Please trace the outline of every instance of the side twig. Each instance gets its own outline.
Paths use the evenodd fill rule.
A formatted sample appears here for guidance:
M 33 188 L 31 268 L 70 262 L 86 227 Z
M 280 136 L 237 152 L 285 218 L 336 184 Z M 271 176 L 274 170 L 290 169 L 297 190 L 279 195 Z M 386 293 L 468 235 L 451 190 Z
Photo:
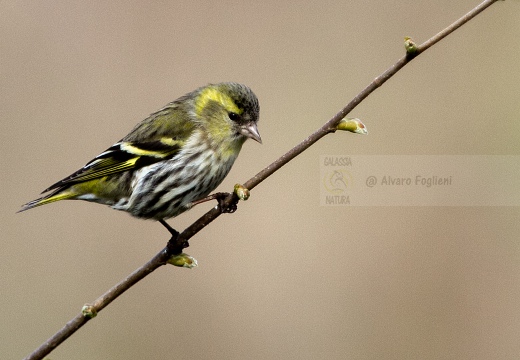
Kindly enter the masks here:
M 85 324 L 99 312 L 125 291 L 159 267 L 166 264 L 173 255 L 177 255 L 179 249 L 183 248 L 182 244 L 187 244 L 187 241 L 218 217 L 221 213 L 218 207 L 214 207 L 183 231 L 172 246 L 171 244 L 163 249 L 148 262 L 139 268 L 92 303 L 85 305 L 82 312 L 72 319 L 66 325 L 28 356 L 26 360 L 42 359 Z M 494 3 L 501 0 L 486 0 L 449 26 L 419 46 L 413 45 L 413 51 L 409 51 L 386 71 L 376 78 L 333 117 L 308 137 L 243 184 L 245 188 L 251 190 L 271 175 L 326 135 L 335 131 L 338 123 L 362 101 L 394 75 L 413 59 L 476 16 Z M 236 194 L 230 194 L 221 205 L 228 206 L 237 200 Z

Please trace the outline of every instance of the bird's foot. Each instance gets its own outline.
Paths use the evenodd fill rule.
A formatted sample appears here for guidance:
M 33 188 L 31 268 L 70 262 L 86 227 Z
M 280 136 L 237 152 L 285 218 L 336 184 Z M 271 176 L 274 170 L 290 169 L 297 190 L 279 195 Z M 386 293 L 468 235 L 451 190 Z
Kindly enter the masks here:
M 171 227 L 165 220 L 162 219 L 158 221 L 169 231 L 172 236 L 168 242 L 167 247 L 170 252 L 174 254 L 182 253 L 182 250 L 187 247 L 189 247 L 189 242 L 186 240 L 180 240 L 179 237 L 179 232 Z
M 237 209 L 238 199 L 234 198 L 230 204 L 225 204 L 225 201 L 228 196 L 232 194 L 224 192 L 220 192 L 218 193 L 213 194 L 218 203 L 219 210 L 223 213 L 234 213 Z

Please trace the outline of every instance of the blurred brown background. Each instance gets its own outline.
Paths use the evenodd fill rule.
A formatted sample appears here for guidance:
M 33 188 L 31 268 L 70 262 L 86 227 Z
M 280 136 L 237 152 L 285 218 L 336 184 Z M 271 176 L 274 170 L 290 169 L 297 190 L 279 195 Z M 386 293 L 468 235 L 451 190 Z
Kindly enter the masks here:
M 361 117 L 369 129 L 368 137 L 342 133 L 325 138 L 255 189 L 249 202 L 240 204 L 238 213 L 221 217 L 192 240 L 188 252 L 199 260 L 200 267 L 191 271 L 169 267 L 161 268 L 125 294 L 50 355 L 52 359 L 158 359 L 188 356 L 193 359 L 514 359 L 520 358 L 520 208 L 512 207 L 319 207 L 319 155 L 442 154 L 520 154 L 520 40 L 520 2 L 499 2 L 413 62 L 360 105 L 351 115 Z M 478 4 L 478 0 L 334 2 L 232 1 L 215 2 L 61 1 L 48 2 L 4 1 L 0 3 L 0 75 L 2 230 L 0 269 L 1 301 L 0 358 L 16 359 L 28 354 L 80 311 L 82 305 L 94 299 L 162 249 L 168 234 L 156 223 L 137 220 L 103 206 L 81 202 L 62 202 L 15 215 L 20 205 L 35 198 L 42 189 L 74 171 L 126 134 L 136 123 L 171 100 L 208 82 L 237 81 L 249 84 L 260 98 L 262 146 L 249 141 L 220 191 L 230 190 L 235 182 L 243 182 L 308 135 L 403 54 L 403 37 L 407 35 L 421 43 Z M 201 206 L 169 222 L 180 231 L 211 206 Z

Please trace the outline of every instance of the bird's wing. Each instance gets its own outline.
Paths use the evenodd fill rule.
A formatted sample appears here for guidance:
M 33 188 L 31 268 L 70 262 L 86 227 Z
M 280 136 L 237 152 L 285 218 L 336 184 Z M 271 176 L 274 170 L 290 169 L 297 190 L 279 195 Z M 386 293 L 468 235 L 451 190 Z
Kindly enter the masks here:
M 42 192 L 43 193 L 58 188 L 126 171 L 133 169 L 137 169 L 157 162 L 171 158 L 182 148 L 185 140 L 176 140 L 170 137 L 163 137 L 157 140 L 147 142 L 125 141 L 118 142 L 89 162 L 80 170 L 54 184 Z

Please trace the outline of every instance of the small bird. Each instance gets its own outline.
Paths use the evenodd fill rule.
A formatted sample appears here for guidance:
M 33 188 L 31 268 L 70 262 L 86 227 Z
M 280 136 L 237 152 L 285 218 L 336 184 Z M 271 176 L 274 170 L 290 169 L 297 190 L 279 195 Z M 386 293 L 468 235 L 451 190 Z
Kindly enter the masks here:
M 256 96 L 248 86 L 231 82 L 225 82 L 201 87 L 168 104 L 135 126 L 131 132 L 76 172 L 52 185 L 42 192 L 47 194 L 22 206 L 19 212 L 57 201 L 70 199 L 94 202 L 110 206 L 114 209 L 125 211 L 138 218 L 153 219 L 161 222 L 170 232 L 175 231 L 164 221 L 185 212 L 195 203 L 203 202 L 228 174 L 244 143 L 249 138 L 262 143 L 257 127 L 259 116 L 259 104 Z

